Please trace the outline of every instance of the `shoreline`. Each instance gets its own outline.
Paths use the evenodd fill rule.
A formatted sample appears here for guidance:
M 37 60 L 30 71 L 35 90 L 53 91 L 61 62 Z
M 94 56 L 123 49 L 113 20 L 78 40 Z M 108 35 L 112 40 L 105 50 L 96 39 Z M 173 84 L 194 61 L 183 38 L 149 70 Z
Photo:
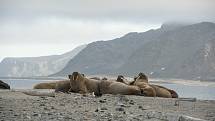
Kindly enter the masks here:
M 55 97 L 39 96 L 30 96 L 16 90 L 0 90 L 0 116 L 4 120 L 20 121 L 25 120 L 32 120 L 36 121 L 43 120 L 106 120 L 132 120 L 139 121 L 137 120 L 158 121 L 165 120 L 172 121 L 176 121 L 184 119 L 189 120 L 196 121 L 202 119 L 211 121 L 215 120 L 215 100 L 196 100 L 196 102 L 184 101 L 179 101 L 179 106 L 175 106 L 176 99 L 165 98 L 136 96 L 132 95 L 131 96 L 125 95 L 104 95 L 100 97 L 95 97 L 89 94 L 87 96 L 83 96 L 77 93 L 66 94 L 62 93 L 55 93 Z

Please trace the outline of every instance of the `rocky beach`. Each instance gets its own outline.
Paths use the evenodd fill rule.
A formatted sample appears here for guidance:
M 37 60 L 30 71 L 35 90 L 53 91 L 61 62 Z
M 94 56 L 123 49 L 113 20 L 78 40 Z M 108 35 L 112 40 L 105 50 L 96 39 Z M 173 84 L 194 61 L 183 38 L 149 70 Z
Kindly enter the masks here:
M 159 98 L 139 96 L 117 95 L 103 95 L 100 97 L 96 97 L 91 94 L 84 96 L 80 94 L 74 93 L 69 94 L 61 93 L 54 93 L 53 90 L 47 90 L 47 92 L 54 95 L 44 96 L 33 96 L 24 94 L 23 92 L 32 91 L 36 90 L 0 90 L 0 120 L 3 121 L 58 121 L 62 120 L 67 121 L 91 121 L 95 120 L 102 121 L 142 121 L 140 120 L 149 121 L 199 121 L 204 120 L 215 121 L 215 100 L 199 100 L 177 101 L 181 99 Z M 174 104 L 179 101 L 179 106 Z M 40 92 L 40 89 L 35 91 Z

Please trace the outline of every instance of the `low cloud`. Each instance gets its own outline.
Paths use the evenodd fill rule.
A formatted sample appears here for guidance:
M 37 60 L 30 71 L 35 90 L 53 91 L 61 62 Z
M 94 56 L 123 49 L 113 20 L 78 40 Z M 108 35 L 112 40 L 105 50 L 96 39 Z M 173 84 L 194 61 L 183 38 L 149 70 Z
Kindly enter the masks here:
M 129 32 L 135 31 L 142 32 L 154 28 L 158 28 L 163 22 L 170 21 L 186 21 L 193 22 L 210 21 L 215 22 L 215 17 L 214 13 L 215 9 L 215 4 L 214 0 L 152 0 L 148 1 L 144 0 L 69 0 L 15 0 L 0 0 L 0 58 L 4 56 L 28 56 L 30 55 L 35 56 L 43 54 L 53 53 L 53 47 L 58 47 L 65 51 L 69 49 L 68 47 L 74 48 L 75 46 L 88 43 L 99 40 L 107 40 L 119 37 Z M 35 51 L 28 48 L 36 48 L 41 45 L 46 45 L 46 50 L 42 49 Z M 9 52 L 12 47 L 20 48 L 20 51 L 14 51 L 13 54 Z M 62 51 L 54 50 L 56 54 Z M 8 51 L 8 53 L 4 54 L 2 53 Z

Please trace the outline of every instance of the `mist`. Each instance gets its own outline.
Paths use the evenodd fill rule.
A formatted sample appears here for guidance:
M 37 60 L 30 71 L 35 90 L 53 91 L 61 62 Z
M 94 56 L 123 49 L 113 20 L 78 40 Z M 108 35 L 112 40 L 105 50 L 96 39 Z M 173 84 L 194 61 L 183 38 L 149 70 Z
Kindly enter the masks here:
M 215 11 L 215 2 L 212 0 L 174 0 L 176 1 L 168 0 L 154 0 L 150 1 L 136 0 L 131 1 L 125 0 L 110 0 L 106 1 L 94 0 L 93 1 L 87 0 L 72 1 L 62 0 L 61 1 L 55 0 L 49 0 L 45 1 L 39 0 L 19 0 L 15 1 L 9 0 L 0 0 L 0 43 L 1 41 L 0 50 L 0 60 L 5 57 L 27 57 L 60 54 L 71 50 L 80 45 L 100 40 L 109 40 L 120 37 L 129 32 L 143 32 L 152 29 L 156 29 L 160 27 L 162 23 L 171 21 L 184 22 L 195 22 L 208 21 L 215 22 L 215 16 L 213 12 Z

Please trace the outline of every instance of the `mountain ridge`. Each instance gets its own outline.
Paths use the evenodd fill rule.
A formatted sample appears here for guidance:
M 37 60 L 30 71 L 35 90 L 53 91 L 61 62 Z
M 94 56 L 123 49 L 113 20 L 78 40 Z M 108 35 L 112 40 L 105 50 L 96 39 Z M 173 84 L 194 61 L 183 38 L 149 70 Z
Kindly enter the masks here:
M 68 62 L 67 66 L 64 69 L 54 75 L 64 75 L 77 71 L 88 74 L 111 74 L 115 75 L 122 74 L 130 76 L 138 73 L 139 72 L 144 72 L 148 74 L 153 77 L 182 78 L 186 79 L 207 78 L 211 76 L 215 77 L 215 75 L 211 72 L 215 73 L 215 69 L 210 68 L 211 73 L 210 74 L 206 76 L 201 75 L 201 70 L 195 72 L 194 67 L 189 67 L 188 63 L 197 62 L 191 58 L 198 58 L 199 54 L 198 53 L 202 52 L 204 49 L 205 44 L 209 44 L 212 48 L 214 47 L 215 33 L 215 24 L 210 22 L 202 22 L 194 24 L 177 26 L 177 27 L 173 29 L 163 29 L 162 27 L 158 29 L 139 33 L 135 32 L 127 34 L 122 37 L 108 41 L 103 41 L 95 42 L 91 43 L 74 58 Z M 180 71 L 184 71 L 183 66 L 187 66 L 187 74 Z M 211 57 L 210 65 L 214 61 L 215 63 L 215 58 Z M 157 68 L 159 71 L 155 72 Z M 203 48 L 202 50 L 198 48 Z M 203 58 L 202 56 L 199 58 Z M 200 63 L 204 61 L 199 62 Z
M 8 57 L 3 59 L 0 64 L 0 76 L 7 77 L 23 77 L 42 76 L 46 76 L 61 70 L 71 58 L 72 58 L 84 48 L 87 46 L 85 45 L 81 45 L 73 50 L 60 55 L 41 56 L 37 57 Z

